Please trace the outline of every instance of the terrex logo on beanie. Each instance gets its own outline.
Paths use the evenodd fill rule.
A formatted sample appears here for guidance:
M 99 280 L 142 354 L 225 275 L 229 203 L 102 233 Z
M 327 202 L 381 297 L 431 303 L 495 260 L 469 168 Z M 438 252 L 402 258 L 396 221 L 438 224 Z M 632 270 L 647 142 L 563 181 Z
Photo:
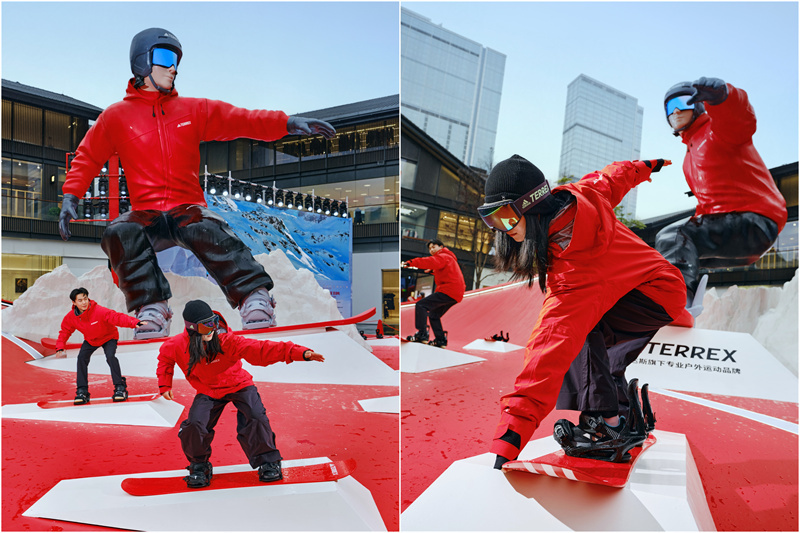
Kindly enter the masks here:
M 543 183 L 547 183 L 543 174 L 538 168 L 525 158 L 515 154 L 509 158 L 497 164 L 491 171 L 487 179 L 485 187 L 486 204 L 507 200 L 515 200 L 529 193 L 534 189 L 538 189 Z

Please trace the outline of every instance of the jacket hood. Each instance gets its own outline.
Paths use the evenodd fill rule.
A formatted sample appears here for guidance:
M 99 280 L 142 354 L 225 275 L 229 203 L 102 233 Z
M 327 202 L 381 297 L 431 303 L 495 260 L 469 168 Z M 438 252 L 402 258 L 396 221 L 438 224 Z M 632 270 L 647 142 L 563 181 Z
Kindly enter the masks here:
M 134 78 L 129 79 L 124 100 L 131 101 L 141 101 L 151 105 L 161 102 L 163 102 L 170 98 L 178 97 L 178 92 L 175 87 L 170 93 L 166 94 L 159 91 L 147 91 L 142 88 L 134 88 Z
M 707 113 L 703 113 L 694 120 L 686 129 L 679 132 L 682 142 L 687 143 L 690 138 L 704 125 L 711 119 Z

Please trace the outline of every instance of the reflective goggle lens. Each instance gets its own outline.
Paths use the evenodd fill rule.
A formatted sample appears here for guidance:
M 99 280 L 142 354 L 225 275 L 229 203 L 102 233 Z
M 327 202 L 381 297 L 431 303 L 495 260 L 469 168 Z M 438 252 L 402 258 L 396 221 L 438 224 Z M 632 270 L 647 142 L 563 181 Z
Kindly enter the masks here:
M 666 105 L 666 112 L 667 116 L 671 115 L 675 109 L 684 110 L 690 109 L 694 109 L 695 105 L 693 104 L 687 104 L 687 102 L 691 96 L 689 95 L 683 95 L 672 98 L 668 101 Z
M 512 202 L 498 207 L 479 207 L 478 212 L 485 223 L 491 228 L 506 232 L 510 231 L 518 224 L 521 217 L 516 211 Z
M 154 48 L 152 52 L 152 64 L 168 68 L 174 66 L 177 70 L 178 62 L 178 54 L 172 50 L 164 48 Z
M 190 322 L 186 321 L 186 325 L 187 329 L 198 331 L 197 332 L 202 335 L 206 335 L 218 329 L 219 325 L 219 317 L 215 314 L 214 316 L 195 323 Z

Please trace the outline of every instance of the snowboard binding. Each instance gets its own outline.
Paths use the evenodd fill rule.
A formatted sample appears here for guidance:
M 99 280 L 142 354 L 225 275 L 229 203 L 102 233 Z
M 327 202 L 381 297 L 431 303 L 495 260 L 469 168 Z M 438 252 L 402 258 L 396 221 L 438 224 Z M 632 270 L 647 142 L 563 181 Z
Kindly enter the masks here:
M 628 451 L 634 447 L 642 445 L 655 424 L 655 418 L 651 409 L 647 392 L 647 384 L 643 388 L 643 399 L 648 413 L 646 417 L 639 402 L 638 379 L 632 379 L 629 384 L 627 394 L 630 406 L 628 417 L 620 417 L 620 425 L 612 428 L 606 424 L 602 416 L 591 416 L 581 413 L 578 426 L 565 419 L 558 420 L 554 427 L 554 438 L 568 456 L 594 459 L 611 462 L 628 462 L 631 457 Z
M 407 340 L 411 342 L 427 343 L 429 339 L 428 326 L 426 326 L 424 331 L 419 329 L 414 335 L 407 336 Z
M 203 463 L 192 463 L 186 467 L 190 474 L 182 479 L 186 482 L 188 488 L 202 488 L 209 485 L 213 474 L 213 468 L 211 463 L 207 461 Z
M 442 337 L 436 337 L 428 343 L 429 345 L 437 347 L 442 347 L 442 348 L 447 346 L 447 333 L 445 330 Z

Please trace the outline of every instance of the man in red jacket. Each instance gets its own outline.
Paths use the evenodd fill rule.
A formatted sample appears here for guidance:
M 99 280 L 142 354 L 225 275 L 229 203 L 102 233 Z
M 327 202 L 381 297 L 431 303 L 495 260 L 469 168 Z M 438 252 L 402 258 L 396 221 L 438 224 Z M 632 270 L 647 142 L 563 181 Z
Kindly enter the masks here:
M 415 305 L 415 326 L 417 330 L 416 334 L 407 338 L 414 342 L 427 342 L 429 338 L 427 325 L 429 321 L 435 337 L 429 344 L 441 347 L 447 346 L 446 332 L 442 328 L 441 317 L 453 306 L 462 301 L 465 290 L 465 281 L 456 257 L 440 240 L 435 239 L 428 242 L 430 257 L 415 258 L 403 263 L 404 267 L 413 267 L 421 269 L 432 270 L 436 287 L 434 293 L 418 301 Z
M 66 357 L 65 344 L 74 331 L 78 330 L 85 336 L 77 358 L 77 389 L 74 405 L 89 403 L 90 397 L 88 386 L 88 367 L 91 355 L 102 345 L 110 369 L 114 388 L 112 399 L 116 402 L 125 401 L 128 397 L 126 378 L 122 376 L 119 362 L 116 356 L 116 350 L 119 337 L 117 327 L 133 328 L 142 323 L 138 319 L 106 308 L 89 299 L 87 289 L 81 287 L 71 291 L 70 298 L 73 303 L 73 309 L 63 318 L 56 346 L 56 357 Z
M 129 80 L 125 98 L 105 110 L 80 144 L 63 187 L 64 195 L 59 225 L 63 240 L 70 238 L 69 221 L 77 217 L 77 203 L 109 157 L 118 152 L 125 171 L 132 209 L 110 223 L 104 233 L 101 244 L 119 280 L 119 286 L 125 295 L 128 309 L 148 325 L 136 329 L 135 338 L 140 339 L 168 336 L 172 313 L 167 301 L 172 295 L 169 285 L 156 260 L 156 252 L 177 245 L 193 252 L 221 288 L 232 308 L 239 308 L 244 329 L 275 325 L 274 300 L 268 291 L 273 287 L 273 281 L 223 219 L 207 208 L 199 178 L 200 141 L 224 141 L 244 137 L 266 141 L 276 140 L 288 134 L 321 134 L 331 139 L 336 132 L 327 122 L 299 117 L 289 117 L 281 111 L 251 111 L 213 100 L 179 97 L 174 84 L 182 54 L 180 42 L 172 33 L 160 28 L 151 28 L 136 35 L 131 43 L 130 62 L 134 77 Z
M 230 332 L 219 314 L 213 311 L 206 302 L 195 300 L 187 303 L 183 315 L 186 328 L 183 333 L 165 341 L 159 350 L 157 371 L 159 390 L 164 398 L 173 400 L 173 375 L 175 363 L 179 366 L 189 383 L 197 392 L 186 419 L 181 423 L 179 434 L 183 450 L 190 463 L 186 479 L 188 488 L 199 488 L 209 485 L 213 468 L 209 460 L 215 427 L 226 405 L 231 401 L 236 406 L 238 439 L 252 467 L 259 469 L 259 480 L 266 482 L 282 479 L 281 455 L 275 444 L 275 438 L 261 398 L 251 376 L 242 366 L 242 358 L 253 365 L 266 366 L 282 361 L 288 364 L 295 361 L 324 361 L 324 357 L 310 349 L 288 342 L 262 341 L 245 338 Z
M 768 169 L 753 145 L 752 137 L 756 130 L 756 116 L 745 91 L 716 78 L 701 77 L 693 83 L 681 82 L 669 89 L 664 100 L 666 115 L 675 136 L 680 136 L 687 149 L 683 165 L 685 178 L 698 203 L 695 215 L 667 226 L 658 233 L 655 248 L 682 272 L 687 288 L 687 307 L 691 307 L 697 290 L 700 268 L 719 268 L 749 265 L 758 260 L 774 243 L 787 220 L 786 203 Z M 696 317 L 703 308 L 699 301 L 691 311 Z

